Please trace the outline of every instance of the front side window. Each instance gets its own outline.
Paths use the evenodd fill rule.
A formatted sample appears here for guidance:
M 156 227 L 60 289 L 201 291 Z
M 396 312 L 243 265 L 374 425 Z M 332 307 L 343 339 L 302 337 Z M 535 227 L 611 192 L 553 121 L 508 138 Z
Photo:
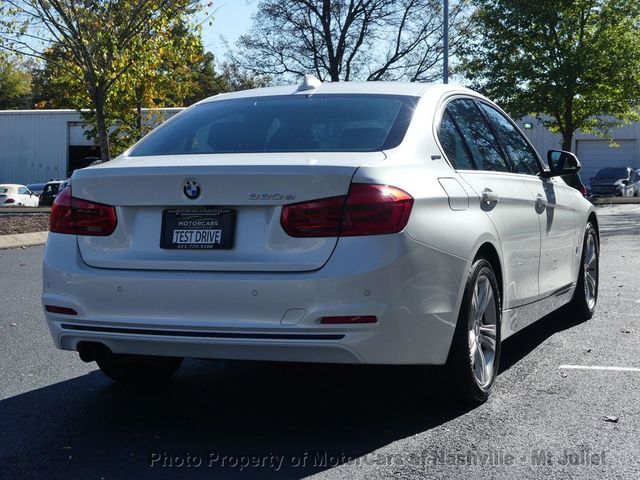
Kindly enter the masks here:
M 323 95 L 270 96 L 213 101 L 198 105 L 158 128 L 141 141 L 131 152 L 131 156 L 232 153 L 289 152 L 362 152 L 384 150 L 398 146 L 403 139 L 412 117 L 417 98 L 409 96 L 387 95 L 357 95 L 345 94 Z
M 23 195 L 28 195 L 29 193 L 28 189 L 25 187 L 19 187 L 18 190 L 18 194 Z
M 455 99 L 448 104 L 447 110 L 458 126 L 470 151 L 474 161 L 478 168 L 482 170 L 504 172 L 509 172 L 509 164 L 495 137 L 485 119 L 473 100 L 469 99 Z
M 513 165 L 515 172 L 524 174 L 537 175 L 540 171 L 540 166 L 536 154 L 522 135 L 504 115 L 494 108 L 484 103 L 480 103 L 480 107 L 491 123 L 500 143 L 506 151 Z

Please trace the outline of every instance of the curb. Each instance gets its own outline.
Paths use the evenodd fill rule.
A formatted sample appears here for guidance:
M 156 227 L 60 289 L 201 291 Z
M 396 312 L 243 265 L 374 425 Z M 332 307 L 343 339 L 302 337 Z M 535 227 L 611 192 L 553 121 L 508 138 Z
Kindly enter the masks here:
M 0 250 L 33 246 L 42 245 L 46 243 L 49 231 L 39 232 L 19 234 L 0 235 Z
M 640 204 L 640 197 L 598 197 L 594 198 L 590 198 L 591 202 L 595 205 L 606 205 L 629 204 Z

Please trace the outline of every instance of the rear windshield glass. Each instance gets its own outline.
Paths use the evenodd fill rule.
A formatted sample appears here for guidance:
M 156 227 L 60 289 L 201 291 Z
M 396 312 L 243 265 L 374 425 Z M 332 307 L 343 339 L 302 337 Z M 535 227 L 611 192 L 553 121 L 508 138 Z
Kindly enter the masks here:
M 301 152 L 376 151 L 395 147 L 401 142 L 411 119 L 417 98 L 406 96 L 366 95 L 294 95 L 215 101 L 199 105 L 170 121 L 150 134 L 133 149 L 131 156 L 186 154 L 278 152 Z
M 9 192 L 8 188 L 6 188 L 0 187 L 0 194 L 5 194 Z
M 613 168 L 611 169 L 602 169 L 597 173 L 596 178 L 601 179 L 616 179 L 627 178 L 628 173 L 626 168 Z

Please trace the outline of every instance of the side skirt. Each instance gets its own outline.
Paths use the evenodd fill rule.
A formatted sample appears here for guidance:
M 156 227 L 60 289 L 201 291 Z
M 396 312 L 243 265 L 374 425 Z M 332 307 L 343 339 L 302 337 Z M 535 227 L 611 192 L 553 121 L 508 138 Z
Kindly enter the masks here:
M 501 339 L 503 340 L 540 319 L 571 301 L 576 285 L 572 283 L 557 290 L 548 296 L 535 302 L 510 309 L 504 310 L 502 318 Z

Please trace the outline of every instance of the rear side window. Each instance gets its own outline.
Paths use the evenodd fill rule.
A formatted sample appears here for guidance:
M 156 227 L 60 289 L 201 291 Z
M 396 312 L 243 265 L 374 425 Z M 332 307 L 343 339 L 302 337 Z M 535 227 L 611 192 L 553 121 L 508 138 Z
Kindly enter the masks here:
M 446 111 L 441 122 L 439 133 L 439 139 L 442 146 L 447 157 L 455 169 L 469 170 L 476 169 L 475 165 L 456 125 L 448 111 Z
M 521 134 L 504 115 L 494 108 L 484 103 L 480 103 L 480 107 L 486 115 L 492 125 L 500 143 L 507 153 L 513 165 L 515 172 L 525 174 L 535 175 L 540 172 L 540 168 L 536 154 Z
M 450 102 L 447 106 L 447 111 L 451 116 L 458 126 L 469 149 L 476 165 L 482 170 L 505 172 L 510 171 L 508 162 L 495 137 L 485 119 L 473 100 L 467 99 L 457 99 Z
M 51 194 L 55 194 L 58 192 L 59 188 L 59 184 L 57 183 L 53 184 L 50 184 L 46 185 L 43 191 L 43 193 Z
M 352 151 L 361 152 L 383 150 L 398 146 L 403 139 L 412 117 L 417 98 L 408 96 L 386 95 L 324 95 L 318 94 L 263 97 L 214 101 L 198 105 L 158 128 L 141 141 L 131 152 L 131 156 L 190 154 L 278 152 L 331 152 Z
M 29 190 L 25 187 L 19 187 L 18 190 L 18 194 L 22 195 L 26 195 L 29 194 Z

